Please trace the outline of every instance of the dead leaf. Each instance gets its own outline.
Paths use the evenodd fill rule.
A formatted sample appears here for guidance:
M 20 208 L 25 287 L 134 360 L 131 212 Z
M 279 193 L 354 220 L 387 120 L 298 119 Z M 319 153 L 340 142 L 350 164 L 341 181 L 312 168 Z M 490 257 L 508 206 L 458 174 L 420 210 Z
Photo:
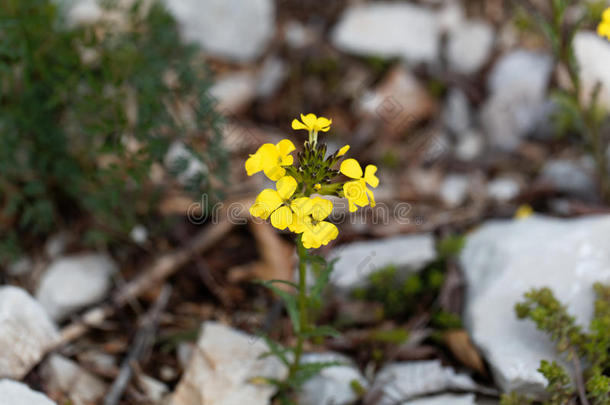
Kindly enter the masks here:
M 293 281 L 295 262 L 295 247 L 281 238 L 270 224 L 264 223 L 250 222 L 250 228 L 256 240 L 261 260 L 255 263 L 252 270 L 254 277 L 264 280 L 280 280 Z M 289 288 L 287 285 L 277 285 L 283 289 Z
M 453 354 L 460 362 L 483 375 L 487 374 L 485 366 L 481 357 L 477 350 L 474 346 L 468 334 L 465 330 L 454 330 L 444 333 L 444 340 L 447 345 Z

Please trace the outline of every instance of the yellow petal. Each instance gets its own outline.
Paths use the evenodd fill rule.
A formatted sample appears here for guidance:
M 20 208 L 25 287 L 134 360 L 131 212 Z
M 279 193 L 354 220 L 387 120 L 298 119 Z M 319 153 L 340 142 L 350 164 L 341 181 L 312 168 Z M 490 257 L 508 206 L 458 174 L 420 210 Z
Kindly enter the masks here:
M 602 14 L 602 20 L 606 21 L 606 22 L 610 21 L 610 8 L 607 8 Z
M 364 178 L 367 184 L 374 188 L 378 186 L 379 182 L 379 179 L 375 176 L 376 170 L 377 172 L 377 167 L 373 165 L 367 165 L 366 169 L 365 170 Z
M 261 145 L 255 154 L 260 155 L 262 163 L 264 164 L 267 162 L 274 164 L 278 162 L 279 156 L 279 152 L 277 147 L 273 144 L 269 143 L 264 143 L 266 144 Z
M 303 123 L 304 123 L 308 130 L 313 130 L 316 124 L 317 120 L 317 118 L 315 114 L 310 113 L 310 114 L 305 115 L 301 114 L 301 118 Z
M 250 214 L 255 217 L 259 217 L 266 220 L 272 212 L 278 208 L 282 204 L 282 200 L 278 192 L 274 190 L 270 189 L 263 189 L 256 198 L 255 203 L 251 206 L 250 210 Z
M 282 167 L 280 165 L 277 165 L 273 166 L 268 166 L 264 168 L 264 172 L 267 177 L 271 180 L 273 181 L 277 181 L 281 179 L 281 178 L 285 176 L 286 170 Z
M 349 212 L 353 212 L 357 211 L 358 207 L 356 206 L 352 200 L 348 200 L 348 204 Z
M 289 176 L 284 176 L 277 181 L 276 186 L 277 191 L 280 196 L 283 200 L 287 200 L 293 195 L 296 190 L 297 186 L 297 182 L 293 177 Z
M 372 190 L 367 189 L 366 192 L 370 201 L 370 206 L 375 208 L 376 204 Z
M 345 159 L 341 164 L 340 168 L 340 172 L 349 177 L 355 179 L 360 179 L 363 175 L 361 167 L 359 163 L 354 159 Z
M 293 214 L 289 207 L 285 206 L 281 206 L 281 207 L 274 211 L 271 215 L 271 224 L 278 229 L 282 230 L 289 226 L 293 223 Z
M 293 161 L 293 156 L 289 155 L 281 158 L 280 165 L 283 166 L 288 166 L 293 164 L 294 160 Z
M 277 149 L 281 157 L 287 156 L 290 153 L 296 149 L 294 145 L 291 141 L 287 139 L 282 140 L 276 144 Z
M 610 21 L 604 21 L 599 24 L 597 28 L 597 34 L 601 36 L 610 39 Z
M 307 215 L 302 217 L 293 212 L 293 221 L 289 228 L 292 232 L 297 233 L 301 233 L 305 231 L 309 228 L 312 227 L 312 223 L 311 216 Z
M 305 248 L 310 249 L 315 248 L 319 248 L 321 245 L 321 241 L 317 236 L 317 234 L 312 230 L 314 229 L 306 229 L 302 234 L 302 242 Z
M 327 217 L 332 213 L 333 205 L 331 201 L 320 197 L 316 197 L 311 200 L 312 207 L 311 216 L 317 221 L 321 221 Z
M 306 125 L 296 119 L 293 119 L 292 124 L 292 129 L 297 130 L 305 129 L 306 130 L 308 129 Z
M 346 145 L 344 146 L 338 150 L 337 155 L 339 157 L 345 155 L 350 148 L 350 146 L 348 145 Z
M 314 231 L 317 235 L 317 239 L 319 240 L 322 245 L 327 245 L 331 241 L 335 239 L 338 235 L 338 228 L 333 224 L 324 221 L 317 224 Z
M 314 130 L 319 131 L 325 132 L 329 131 L 330 127 L 333 121 L 329 119 L 324 117 L 320 117 L 318 118 L 317 118 Z
M 312 200 L 308 197 L 302 197 L 294 199 L 291 203 L 290 206 L 292 210 L 296 215 L 300 217 L 304 217 L 310 215 L 313 209 L 313 205 Z
M 246 160 L 245 164 L 245 168 L 248 176 L 250 176 L 262 170 L 261 158 L 260 154 L 253 154 L 255 155 L 250 155 L 250 157 Z
M 358 180 L 354 181 L 350 181 L 345 183 L 343 187 L 344 195 L 348 200 L 353 202 L 362 201 L 363 195 L 366 199 L 366 187 L 363 187 L 362 182 Z

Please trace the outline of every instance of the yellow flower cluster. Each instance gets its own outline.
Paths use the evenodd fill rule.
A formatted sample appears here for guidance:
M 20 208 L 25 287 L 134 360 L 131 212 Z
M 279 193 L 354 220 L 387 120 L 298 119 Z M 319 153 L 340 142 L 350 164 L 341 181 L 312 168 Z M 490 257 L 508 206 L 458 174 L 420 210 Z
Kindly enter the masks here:
M 247 159 L 245 166 L 246 171 L 249 176 L 262 171 L 271 180 L 276 181 L 276 188 L 262 190 L 251 207 L 250 214 L 255 217 L 270 221 L 273 226 L 281 230 L 287 229 L 300 235 L 304 248 L 317 248 L 327 244 L 338 236 L 338 230 L 335 225 L 325 220 L 332 213 L 333 205 L 331 201 L 323 198 L 319 195 L 332 195 L 347 198 L 350 212 L 369 205 L 375 207 L 374 193 L 367 186 L 374 188 L 378 186 L 379 181 L 375 174 L 378 168 L 369 164 L 364 171 L 355 159 L 347 159 L 342 162 L 338 171 L 332 167 L 349 151 L 349 145 L 345 145 L 330 156 L 326 157 L 326 145 L 318 145 L 317 138 L 319 132 L 326 132 L 330 130 L 332 120 L 312 114 L 301 115 L 301 121 L 294 119 L 291 127 L 296 130 L 306 129 L 309 133 L 309 139 L 304 145 L 304 151 L 299 154 L 298 164 L 294 166 L 294 159 L 291 154 L 296 148 L 290 140 L 284 139 L 276 144 L 266 143 Z M 342 183 L 330 181 L 340 173 L 350 179 Z
M 608 38 L 610 41 L 610 8 L 608 8 L 603 12 L 602 16 L 602 20 L 599 24 L 597 28 L 597 31 L 600 36 Z

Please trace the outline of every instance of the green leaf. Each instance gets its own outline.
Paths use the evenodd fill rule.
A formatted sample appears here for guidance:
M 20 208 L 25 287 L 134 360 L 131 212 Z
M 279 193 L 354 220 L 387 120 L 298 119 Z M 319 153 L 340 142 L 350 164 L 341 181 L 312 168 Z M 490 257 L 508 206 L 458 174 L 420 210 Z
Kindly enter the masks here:
M 286 280 L 274 279 L 265 281 L 266 283 L 277 284 L 282 284 L 287 285 L 294 288 L 298 290 L 298 288 L 299 288 L 297 284 Z
M 309 330 L 303 334 L 306 338 L 317 337 L 339 337 L 341 336 L 340 332 L 330 326 L 324 325 L 322 326 L 316 326 L 313 330 Z
M 296 334 L 300 334 L 300 318 L 299 313 L 297 307 L 296 296 L 280 289 L 275 286 L 270 282 L 262 282 L 263 285 L 271 290 L 276 294 L 283 300 L 292 323 L 293 329 Z
M 290 363 L 287 358 L 285 354 L 291 350 L 283 347 L 279 344 L 266 336 L 262 336 L 270 350 L 269 354 L 273 354 L 284 364 L 288 367 L 290 367 Z M 264 357 L 268 354 L 265 354 L 261 357 Z
M 298 388 L 302 386 L 306 381 L 318 374 L 324 369 L 329 367 L 345 365 L 345 363 L 337 361 L 330 362 L 320 362 L 304 363 L 300 364 L 299 368 L 295 374 L 293 378 L 289 383 L 293 386 Z

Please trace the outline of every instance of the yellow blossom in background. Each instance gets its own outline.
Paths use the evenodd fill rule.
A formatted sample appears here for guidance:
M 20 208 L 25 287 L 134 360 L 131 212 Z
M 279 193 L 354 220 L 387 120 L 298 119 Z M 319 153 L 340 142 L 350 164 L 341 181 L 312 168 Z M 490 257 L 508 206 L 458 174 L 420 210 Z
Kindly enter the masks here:
M 291 207 L 294 212 L 293 221 L 289 229 L 294 232 L 302 234 L 302 243 L 305 248 L 318 248 L 323 245 L 327 244 L 338 236 L 338 229 L 334 224 L 324 221 L 332 212 L 333 205 L 331 201 L 318 197 L 310 198 L 304 197 L 293 200 Z
M 278 180 L 284 176 L 286 172 L 283 166 L 288 166 L 293 164 L 294 159 L 290 154 L 295 148 L 294 144 L 289 140 L 285 139 L 279 142 L 275 145 L 270 143 L 263 144 L 256 152 L 248 158 L 244 166 L 249 177 L 258 172 L 263 171 L 268 178 L 274 181 Z
M 271 217 L 271 224 L 275 227 L 282 230 L 289 226 L 293 223 L 293 212 L 290 207 L 290 200 L 297 188 L 297 182 L 292 176 L 285 176 L 278 180 L 276 184 L 276 190 L 268 189 L 264 189 L 257 197 L 254 204 L 251 207 L 249 211 L 251 215 L 265 220 Z
M 523 219 L 532 216 L 534 212 L 533 208 L 529 205 L 528 204 L 524 204 L 524 205 L 519 206 L 514 215 L 515 220 L 516 219 Z
M 379 181 L 375 174 L 378 168 L 373 165 L 367 165 L 364 174 L 360 165 L 355 159 L 348 159 L 343 161 L 340 167 L 340 172 L 346 176 L 355 180 L 346 182 L 343 187 L 344 195 L 348 200 L 349 208 L 350 213 L 356 211 L 358 206 L 363 207 L 370 203 L 371 207 L 375 207 L 375 202 L 373 192 L 366 187 L 367 184 L 375 189 L 378 185 Z
M 301 121 L 294 119 L 292 122 L 292 129 L 297 130 L 305 129 L 311 132 L 328 132 L 333 121 L 324 117 L 318 117 L 314 114 L 309 114 L 305 115 L 301 114 Z
M 608 8 L 603 12 L 602 16 L 602 20 L 599 24 L 597 28 L 597 32 L 599 36 L 605 37 L 610 40 L 610 8 Z

